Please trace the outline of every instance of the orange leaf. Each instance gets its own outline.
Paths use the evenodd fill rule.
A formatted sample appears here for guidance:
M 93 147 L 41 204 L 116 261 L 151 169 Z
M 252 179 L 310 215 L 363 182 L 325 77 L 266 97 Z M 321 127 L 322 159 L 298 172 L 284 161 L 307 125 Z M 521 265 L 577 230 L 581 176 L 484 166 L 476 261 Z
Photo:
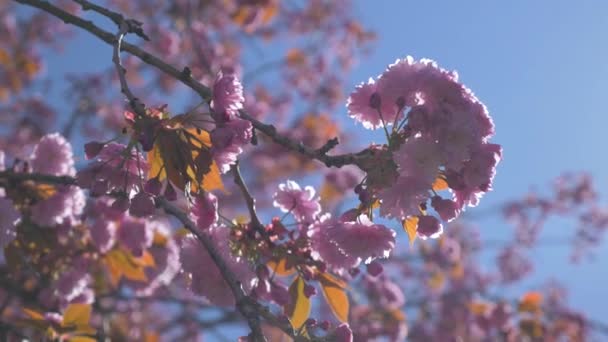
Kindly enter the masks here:
M 543 298 L 541 293 L 533 291 L 531 291 L 524 294 L 520 300 L 518 308 L 519 312 L 529 312 L 533 313 L 541 311 L 541 306 Z
M 263 24 L 267 24 L 271 21 L 273 17 L 275 17 L 278 12 L 279 7 L 277 3 L 270 3 L 269 5 L 265 6 L 263 10 L 262 21 Z
M 147 342 L 159 342 L 160 340 L 158 333 L 154 332 L 146 332 L 144 335 L 144 341 Z
M 93 342 L 97 341 L 95 338 L 83 336 L 75 336 L 67 339 L 67 342 Z
M 489 310 L 490 308 L 489 304 L 485 302 L 478 301 L 474 301 L 468 304 L 469 308 L 469 309 L 474 315 L 481 316 L 485 315 Z
M 74 303 L 69 305 L 65 310 L 63 316 L 62 327 L 65 328 L 74 329 L 76 332 L 84 334 L 90 334 L 95 333 L 95 329 L 89 326 L 90 317 L 91 315 L 92 309 L 91 305 L 87 304 Z
M 286 56 L 286 60 L 288 65 L 290 66 L 294 66 L 303 65 L 306 61 L 306 54 L 301 50 L 297 48 L 293 48 L 289 50 L 288 49 Z
M 148 174 L 148 178 L 158 177 L 161 180 L 168 178 L 175 186 L 184 191 L 186 184 L 191 183 L 190 191 L 197 192 L 202 188 L 207 191 L 219 189 L 223 189 L 223 185 L 220 174 L 219 169 L 214 161 L 204 158 L 202 159 L 209 162 L 209 170 L 199 169 L 200 163 L 196 160 L 200 153 L 208 150 L 211 146 L 211 142 L 209 133 L 203 130 L 195 128 L 189 129 L 164 129 L 159 132 L 152 150 L 148 154 L 147 158 L 150 166 Z
M 443 178 L 441 177 L 437 177 L 432 186 L 433 190 L 438 191 L 444 190 L 448 189 L 448 185 L 447 181 Z
M 417 216 L 411 216 L 407 218 L 402 222 L 402 224 L 403 228 L 407 234 L 409 239 L 410 245 L 411 246 L 412 246 L 417 236 L 417 230 L 418 220 L 419 220 Z
M 349 306 L 349 300 L 345 290 L 346 285 L 343 281 L 336 278 L 327 273 L 321 273 L 319 279 L 323 293 L 327 303 L 338 320 L 342 322 L 348 322 Z
M 43 314 L 31 309 L 23 308 L 22 311 L 30 318 L 34 320 L 45 320 L 44 316 Z
M 290 286 L 288 291 L 290 296 L 290 302 L 285 308 L 285 312 L 290 319 L 294 329 L 300 329 L 309 317 L 311 309 L 311 303 L 309 298 L 304 293 L 305 282 L 302 278 L 296 277 Z
M 321 200 L 326 201 L 330 201 L 330 202 L 340 198 L 343 194 L 340 192 L 338 190 L 333 184 L 326 182 L 322 185 L 320 192 L 319 193 Z
M 136 258 L 126 251 L 119 249 L 114 249 L 106 254 L 104 258 L 107 267 L 110 274 L 111 281 L 114 286 L 116 286 L 122 277 L 136 281 L 148 281 L 144 269 L 146 267 L 153 267 L 155 264 L 152 255 L 146 251 L 142 257 Z
M 282 258 L 277 261 L 275 260 L 270 260 L 267 264 L 267 265 L 276 275 L 283 276 L 288 276 L 292 274 L 296 271 L 296 269 L 292 267 L 287 268 L 287 263 L 285 258 Z

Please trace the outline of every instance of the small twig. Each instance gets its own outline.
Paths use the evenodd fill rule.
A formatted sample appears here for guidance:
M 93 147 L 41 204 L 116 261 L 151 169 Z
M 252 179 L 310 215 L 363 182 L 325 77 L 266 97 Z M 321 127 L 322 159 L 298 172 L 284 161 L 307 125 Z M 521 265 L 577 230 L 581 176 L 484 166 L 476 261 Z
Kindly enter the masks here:
M 121 21 L 119 25 L 119 32 L 116 34 L 112 60 L 115 66 L 121 86 L 121 91 L 127 98 L 131 107 L 137 115 L 141 117 L 145 116 L 145 107 L 142 102 L 138 100 L 131 91 L 126 80 L 126 69 L 122 65 L 120 54 L 122 41 L 125 36 L 130 30 L 130 26 L 127 21 Z
M 336 137 L 333 138 L 328 140 L 323 146 L 318 149 L 317 148 L 317 153 L 322 154 L 326 154 L 331 150 L 336 147 L 339 143 L 339 139 Z
M 230 168 L 234 176 L 234 180 L 235 184 L 239 187 L 245 199 L 248 209 L 250 217 L 251 223 L 256 231 L 258 231 L 264 238 L 268 238 L 268 235 L 263 224 L 261 222 L 257 214 L 255 206 L 255 200 L 249 191 L 241 175 L 239 166 L 238 162 Z
M 240 111 L 240 117 L 251 122 L 254 128 L 260 131 L 272 139 L 276 143 L 290 150 L 296 151 L 312 159 L 315 159 L 322 162 L 328 167 L 337 167 L 339 168 L 346 165 L 356 165 L 361 168 L 360 164 L 362 160 L 368 157 L 371 152 L 367 149 L 359 152 L 333 156 L 327 155 L 323 149 L 313 149 L 299 142 L 294 141 L 289 138 L 278 133 L 276 128 L 272 125 L 262 123 L 244 111 Z
M 150 38 L 144 32 L 142 27 L 143 23 L 134 19 L 127 19 L 121 14 L 104 7 L 97 5 L 86 0 L 72 0 L 81 5 L 81 8 L 85 11 L 91 10 L 100 14 L 108 18 L 114 22 L 118 26 L 120 26 L 122 22 L 129 22 L 129 31 L 126 33 L 133 33 L 145 40 L 149 42 Z

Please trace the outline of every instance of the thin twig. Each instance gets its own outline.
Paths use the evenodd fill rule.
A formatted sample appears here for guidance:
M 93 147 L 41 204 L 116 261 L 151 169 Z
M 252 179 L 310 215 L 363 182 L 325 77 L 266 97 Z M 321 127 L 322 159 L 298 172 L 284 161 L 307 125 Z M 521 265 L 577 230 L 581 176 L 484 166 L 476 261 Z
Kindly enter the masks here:
M 127 33 L 133 33 L 137 35 L 147 41 L 151 40 L 144 32 L 142 27 L 143 23 L 134 19 L 127 19 L 121 14 L 104 7 L 97 5 L 86 0 L 72 0 L 81 5 L 81 8 L 85 11 L 91 10 L 100 14 L 108 18 L 114 22 L 118 26 L 120 26 L 122 22 L 129 22 L 130 29 Z
M 244 181 L 240 172 L 238 161 L 236 164 L 231 167 L 231 171 L 234 176 L 234 180 L 235 184 L 239 187 L 245 199 L 250 216 L 251 223 L 256 231 L 257 231 L 265 238 L 269 237 L 267 233 L 257 214 L 255 206 L 255 200 L 249 191 Z

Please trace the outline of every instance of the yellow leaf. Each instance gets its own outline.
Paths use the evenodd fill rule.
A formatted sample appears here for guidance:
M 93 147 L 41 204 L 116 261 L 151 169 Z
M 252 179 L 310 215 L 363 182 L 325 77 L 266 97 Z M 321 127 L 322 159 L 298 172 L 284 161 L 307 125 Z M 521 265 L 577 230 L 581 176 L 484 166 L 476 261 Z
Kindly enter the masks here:
M 345 290 L 346 285 L 343 281 L 336 278 L 327 273 L 321 273 L 319 279 L 323 293 L 327 303 L 338 320 L 342 322 L 348 322 L 349 306 L 349 300 Z
M 433 190 L 438 191 L 444 190 L 448 189 L 448 185 L 447 181 L 443 178 L 441 177 L 437 177 L 432 186 Z
M 65 327 L 76 326 L 74 327 L 87 326 L 89 321 L 92 309 L 90 305 L 86 304 L 81 304 L 75 303 L 69 305 L 65 310 L 63 315 L 63 319 L 62 326 Z
M 208 191 L 224 188 L 220 174 L 219 169 L 214 161 L 210 161 L 210 166 L 208 172 L 198 168 L 197 158 L 201 152 L 206 151 L 211 148 L 211 142 L 209 133 L 200 129 L 193 128 L 189 129 L 164 129 L 159 132 L 152 149 L 148 154 L 147 158 L 150 166 L 148 174 L 148 178 L 158 177 L 160 181 L 168 177 L 172 184 L 182 190 L 185 189 L 186 184 L 190 183 L 190 190 L 194 192 L 199 192 L 201 188 Z
M 153 257 L 149 252 L 145 251 L 142 257 L 136 258 L 126 251 L 119 249 L 114 249 L 106 254 L 104 258 L 108 271 L 109 271 L 112 284 L 116 286 L 122 277 L 136 281 L 147 281 L 147 279 L 144 268 L 147 267 L 154 267 L 155 263 Z
M 83 336 L 75 336 L 67 339 L 67 342 L 96 342 L 97 340 L 95 338 Z
M 326 182 L 322 185 L 321 189 L 319 193 L 321 200 L 330 202 L 340 198 L 343 194 L 340 192 L 338 190 L 334 185 L 328 182 Z
M 276 275 L 283 276 L 288 276 L 292 274 L 296 271 L 296 269 L 292 267 L 287 268 L 287 263 L 285 258 L 283 258 L 276 261 L 277 260 L 272 260 L 267 263 L 267 265 Z
M 290 319 L 294 329 L 300 329 L 304 324 L 310 315 L 311 305 L 310 299 L 306 297 L 304 293 L 305 281 L 301 278 L 297 276 L 289 287 L 290 303 L 285 308 L 285 312 Z
M 412 246 L 416 239 L 417 235 L 417 230 L 418 220 L 419 220 L 417 216 L 411 216 L 407 218 L 402 222 L 402 224 L 403 228 L 407 234 L 409 239 L 410 245 L 411 246 Z
M 438 290 L 442 288 L 445 283 L 446 280 L 444 274 L 438 270 L 435 270 L 431 275 L 427 281 L 429 287 L 430 287 L 435 290 Z
M 62 328 L 73 330 L 75 333 L 84 334 L 94 334 L 96 330 L 89 326 L 89 323 L 92 309 L 90 304 L 85 304 L 73 303 L 68 306 L 65 310 L 63 315 Z M 77 338 L 76 336 L 73 338 Z

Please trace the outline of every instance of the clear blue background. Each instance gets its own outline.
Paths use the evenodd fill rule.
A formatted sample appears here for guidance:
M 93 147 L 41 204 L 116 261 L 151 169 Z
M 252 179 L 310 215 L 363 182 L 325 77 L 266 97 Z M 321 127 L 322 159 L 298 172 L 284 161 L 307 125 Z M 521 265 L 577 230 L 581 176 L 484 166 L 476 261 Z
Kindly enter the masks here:
M 463 1 L 396 1 L 356 1 L 356 13 L 366 25 L 377 32 L 378 39 L 370 55 L 360 61 L 350 76 L 350 83 L 344 92 L 349 93 L 356 84 L 380 73 L 389 63 L 408 54 L 418 58 L 432 58 L 445 68 L 458 70 L 461 79 L 488 107 L 495 122 L 497 134 L 493 141 L 503 145 L 504 155 L 495 180 L 494 191 L 486 196 L 479 208 L 468 210 L 474 217 L 476 211 L 485 212 L 507 200 L 520 197 L 534 185 L 539 189 L 548 189 L 549 181 L 564 171 L 590 171 L 602 196 L 608 184 L 606 153 L 606 108 L 608 84 L 608 1 L 524 0 L 494 1 L 489 0 Z M 531 256 L 535 262 L 535 276 L 507 294 L 515 296 L 527 289 L 533 289 L 549 278 L 557 279 L 567 285 L 571 304 L 595 319 L 602 320 L 608 311 L 604 303 L 608 293 L 606 268 L 608 264 L 608 248 L 600 247 L 596 252 L 597 260 L 576 266 L 569 264 L 570 245 L 539 247 Z M 48 77 L 62 77 L 63 73 L 105 69 L 110 64 L 111 48 L 85 33 L 80 33 L 63 54 L 50 54 L 46 60 Z M 484 240 L 506 240 L 512 237 L 512 228 L 497 218 L 484 216 L 478 223 Z M 345 108 L 339 108 L 334 114 L 362 141 L 382 141 L 382 135 L 372 133 L 352 124 L 346 117 Z M 545 228 L 544 237 L 572 236 L 575 226 L 572 222 L 557 220 Z M 489 268 L 494 267 L 494 254 L 490 251 L 484 254 L 483 263 Z M 57 90 L 48 96 L 61 109 L 61 93 Z M 272 61 L 271 51 L 266 58 Z
M 386 65 L 407 54 L 420 58 L 426 57 L 436 60 L 444 68 L 458 70 L 461 79 L 488 107 L 496 125 L 497 134 L 493 140 L 503 145 L 504 154 L 494 185 L 494 191 L 484 198 L 480 207 L 468 210 L 473 217 L 476 211 L 485 211 L 509 199 L 520 197 L 535 184 L 539 190 L 548 189 L 549 181 L 564 171 L 589 171 L 594 177 L 600 196 L 604 195 L 608 180 L 606 103 L 608 98 L 608 2 L 604 1 L 525 0 L 507 1 L 478 0 L 474 1 L 358 1 L 358 12 L 364 22 L 378 33 L 378 40 L 372 54 L 360 63 L 352 75 L 353 85 L 381 72 Z M 525 289 L 533 289 L 551 277 L 567 285 L 571 305 L 592 317 L 605 322 L 606 313 L 608 250 L 604 245 L 596 251 L 597 260 L 574 266 L 569 263 L 570 246 L 546 245 L 532 253 L 536 274 L 528 281 L 507 293 L 515 295 Z M 512 236 L 512 228 L 495 218 L 477 221 L 484 240 L 502 240 Z M 557 220 L 545 228 L 544 238 L 573 236 L 575 226 L 573 222 Z M 484 263 L 493 268 L 493 253 L 486 253 Z

